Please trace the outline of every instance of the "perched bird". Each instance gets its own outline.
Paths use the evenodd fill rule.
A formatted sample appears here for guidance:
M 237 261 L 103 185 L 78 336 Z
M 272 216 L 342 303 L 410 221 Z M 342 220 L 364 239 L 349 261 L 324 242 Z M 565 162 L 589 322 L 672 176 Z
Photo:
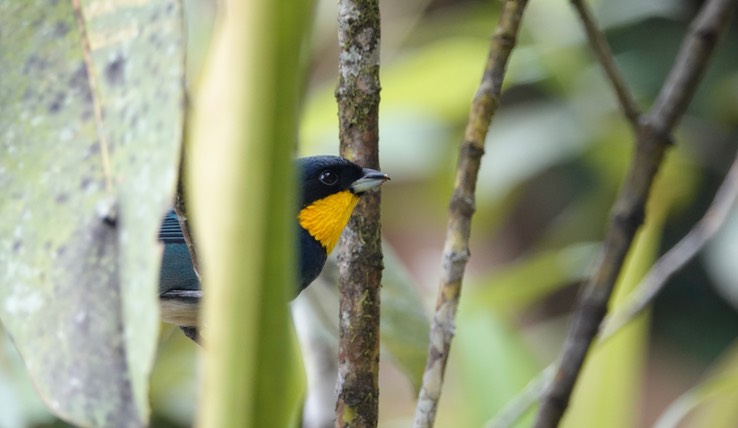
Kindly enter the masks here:
M 323 267 L 329 253 L 333 250 L 361 195 L 378 187 L 390 178 L 387 174 L 374 170 L 361 167 L 345 159 L 335 156 L 316 156 L 297 159 L 297 165 L 301 199 L 296 219 L 299 275 L 295 296 L 316 279 Z M 162 320 L 180 326 L 189 337 L 196 336 L 197 316 L 200 293 L 200 282 L 193 268 L 192 261 L 176 215 L 172 209 L 165 217 L 158 239 L 165 244 L 160 277 L 160 297 Z

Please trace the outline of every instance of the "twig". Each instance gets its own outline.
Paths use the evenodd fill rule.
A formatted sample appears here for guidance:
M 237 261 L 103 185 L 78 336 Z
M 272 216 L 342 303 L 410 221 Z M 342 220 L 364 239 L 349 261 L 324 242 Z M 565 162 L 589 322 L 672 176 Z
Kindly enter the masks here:
M 605 340 L 617 332 L 645 309 L 662 289 L 669 278 L 695 256 L 714 235 L 724 223 L 734 203 L 738 197 L 738 156 L 733 163 L 725 179 L 718 190 L 712 203 L 705 214 L 686 236 L 659 259 L 629 297 L 625 304 L 604 319 L 600 331 L 600 340 Z
M 593 50 L 616 94 L 621 108 L 629 123 L 634 131 L 638 130 L 641 113 L 614 61 L 613 56 L 608 43 L 603 33 L 599 30 L 595 19 L 591 11 L 584 0 L 571 0 L 572 4 L 578 13 L 583 24 L 592 49 Z
M 600 326 L 600 336 L 598 340 L 598 346 L 606 342 L 616 334 L 646 308 L 663 289 L 672 275 L 681 268 L 704 247 L 705 243 L 710 240 L 727 219 L 733 205 L 738 198 L 738 156 L 734 162 L 705 214 L 683 239 L 660 258 L 640 282 L 622 307 L 604 319 Z M 490 428 L 505 428 L 513 425 L 542 395 L 553 376 L 554 365 L 550 365 L 533 378 L 525 389 L 517 394 L 487 425 Z
M 201 282 L 199 258 L 196 250 L 196 246 L 191 228 L 191 224 L 187 209 L 185 193 L 185 184 L 186 180 L 185 175 L 187 170 L 185 167 L 187 160 L 187 149 L 189 138 L 189 128 L 183 129 L 183 140 L 180 155 L 180 161 L 177 187 L 174 204 L 174 210 L 177 215 L 178 221 L 183 234 L 184 239 L 191 257 L 193 270 Z M 184 123 L 186 123 L 191 109 L 189 98 L 185 95 L 185 119 Z
M 515 44 L 522 16 L 527 0 L 508 0 L 504 4 L 500 19 L 493 37 L 481 83 L 472 103 L 463 143 L 460 148 L 454 191 L 451 198 L 443 260 L 443 271 L 438 293 L 436 308 L 431 327 L 429 351 L 415 415 L 414 427 L 431 427 L 434 422 L 452 337 L 465 267 L 469 257 L 468 243 L 470 234 L 471 218 L 475 209 L 475 189 L 481 158 L 484 152 L 484 142 L 490 124 L 500 102 L 501 88 L 508 60 Z
M 612 217 L 605 238 L 604 250 L 595 272 L 580 294 L 553 382 L 543 398 L 534 427 L 540 428 L 557 426 L 567 407 L 571 393 L 585 358 L 607 309 L 607 304 L 626 255 L 632 243 L 634 236 L 644 219 L 645 206 L 656 173 L 671 142 L 671 132 L 686 108 L 696 88 L 720 33 L 725 27 L 735 2 L 731 0 L 709 0 L 704 5 L 693 22 L 670 73 L 654 106 L 639 127 L 636 140 L 636 152 L 625 182 L 612 211 Z
M 381 248 L 381 228 L 379 215 L 380 193 L 373 193 L 362 198 L 342 235 L 338 257 L 340 295 L 338 377 L 337 382 L 336 427 L 376 427 L 378 420 L 378 379 L 379 361 L 380 287 L 383 266 Z M 338 35 L 340 48 L 339 65 L 339 82 L 336 92 L 339 114 L 340 154 L 363 166 L 379 169 L 378 141 L 379 73 L 380 21 L 378 0 L 340 0 L 338 6 Z
M 184 182 L 183 175 L 185 171 L 184 149 L 183 147 L 180 161 L 179 176 L 175 198 L 174 208 L 185 242 L 190 254 L 193 270 L 201 284 L 202 280 L 200 273 L 199 258 L 198 258 L 188 215 L 185 202 L 184 191 Z M 184 335 L 196 343 L 202 344 L 201 338 L 199 334 L 199 326 L 179 326 Z M 198 290 L 198 310 L 199 313 L 199 304 L 202 290 Z

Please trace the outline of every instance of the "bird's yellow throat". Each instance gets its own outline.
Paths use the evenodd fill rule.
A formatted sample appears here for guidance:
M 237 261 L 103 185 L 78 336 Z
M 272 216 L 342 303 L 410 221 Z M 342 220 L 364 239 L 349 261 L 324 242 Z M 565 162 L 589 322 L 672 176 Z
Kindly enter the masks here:
M 359 200 L 358 196 L 347 190 L 344 190 L 326 197 L 318 200 L 301 210 L 298 215 L 299 224 L 325 248 L 327 253 L 331 253 L 338 241 L 342 232 L 348 221 L 352 212 Z

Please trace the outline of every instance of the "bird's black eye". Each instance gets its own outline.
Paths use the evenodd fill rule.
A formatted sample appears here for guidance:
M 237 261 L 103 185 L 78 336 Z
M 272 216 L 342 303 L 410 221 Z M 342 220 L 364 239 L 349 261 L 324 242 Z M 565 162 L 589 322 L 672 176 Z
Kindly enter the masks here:
M 328 170 L 324 170 L 320 175 L 319 180 L 324 184 L 331 186 L 335 185 L 338 181 L 338 173 L 337 175 L 334 171 Z

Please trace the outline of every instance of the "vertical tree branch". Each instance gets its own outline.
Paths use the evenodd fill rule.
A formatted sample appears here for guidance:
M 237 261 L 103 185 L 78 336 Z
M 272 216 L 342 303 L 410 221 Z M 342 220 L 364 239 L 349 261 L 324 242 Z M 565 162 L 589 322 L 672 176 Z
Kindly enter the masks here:
M 571 393 L 585 358 L 607 309 L 607 304 L 626 255 L 637 231 L 644 219 L 645 207 L 655 175 L 671 142 L 671 133 L 687 106 L 706 67 L 706 63 L 716 44 L 719 34 L 725 27 L 736 1 L 730 0 L 710 0 L 703 5 L 682 45 L 674 65 L 653 107 L 638 128 L 635 155 L 624 184 L 612 210 L 612 217 L 606 234 L 603 253 L 594 273 L 580 295 L 553 382 L 543 398 L 535 424 L 537 428 L 556 427 L 567 407 Z
M 469 256 L 468 242 L 470 234 L 471 218 L 475 210 L 475 190 L 481 158 L 484 152 L 484 143 L 489 126 L 500 102 L 501 88 L 509 57 L 515 44 L 523 12 L 528 1 L 522 0 L 508 0 L 504 4 L 501 16 L 493 37 L 481 83 L 473 100 L 463 142 L 460 148 L 454 191 L 451 198 L 443 260 L 443 271 L 438 293 L 435 312 L 431 327 L 428 357 L 415 415 L 414 427 L 431 427 L 434 422 L 448 356 L 455 327 L 455 320 L 464 272 Z
M 379 216 L 380 193 L 363 196 L 341 238 L 338 257 L 340 298 L 339 335 L 339 361 L 337 385 L 336 427 L 376 427 L 378 420 L 378 378 L 379 360 L 380 286 L 383 266 L 381 248 L 381 228 Z M 340 0 L 338 7 L 338 36 L 340 48 L 339 67 L 339 83 L 335 93 L 338 105 L 340 149 L 341 155 L 365 167 L 379 169 L 378 134 L 380 31 L 380 16 L 378 0 Z

